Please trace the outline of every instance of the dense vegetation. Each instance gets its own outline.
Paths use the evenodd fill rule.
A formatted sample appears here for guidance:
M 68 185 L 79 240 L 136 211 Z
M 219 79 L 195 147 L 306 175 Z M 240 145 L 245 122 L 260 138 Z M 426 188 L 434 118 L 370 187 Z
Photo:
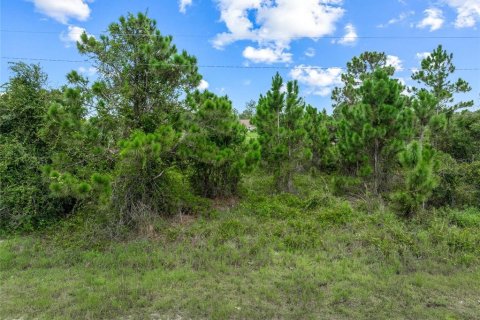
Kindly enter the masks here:
M 296 81 L 285 82 L 279 74 L 273 75 L 271 88 L 239 116 L 228 97 L 196 89 L 201 79 L 195 57 L 177 50 L 170 36 L 162 36 L 154 21 L 143 14 L 130 14 L 109 26 L 107 34 L 97 39 L 83 34 L 77 48 L 98 69 L 98 77 L 93 83 L 74 71 L 67 75 L 68 84 L 56 89 L 47 88 L 47 76 L 38 65 L 12 63 L 12 75 L 0 100 L 0 233 L 8 238 L 0 244 L 0 317 L 85 318 L 109 318 L 128 315 L 181 316 L 258 318 L 353 317 L 387 317 L 391 311 L 408 318 L 441 317 L 475 318 L 479 309 L 480 215 L 480 112 L 466 110 L 474 102 L 457 100 L 472 88 L 455 74 L 454 57 L 439 45 L 412 75 L 419 87 L 407 87 L 398 82 L 384 52 L 366 52 L 348 62 L 342 85 L 334 90 L 332 116 L 304 102 Z M 250 133 L 238 119 L 250 119 L 257 129 Z

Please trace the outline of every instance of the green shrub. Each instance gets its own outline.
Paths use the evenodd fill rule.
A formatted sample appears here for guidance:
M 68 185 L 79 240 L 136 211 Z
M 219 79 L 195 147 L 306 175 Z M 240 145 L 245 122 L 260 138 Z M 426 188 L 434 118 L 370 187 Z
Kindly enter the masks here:
M 69 198 L 59 199 L 51 196 L 49 191 L 48 184 L 43 178 L 40 169 L 44 160 L 32 154 L 27 147 L 14 140 L 6 143 L 0 143 L 0 229 L 15 231 L 30 231 L 52 222 L 57 218 L 70 211 L 75 203 L 75 199 Z
M 117 167 L 113 184 L 113 191 L 112 206 L 120 215 L 122 223 L 135 225 L 145 222 L 155 216 L 170 216 L 182 213 L 192 213 L 193 209 L 201 203 L 191 194 L 191 190 L 184 176 L 175 166 L 170 158 L 173 147 L 177 144 L 179 135 L 169 126 L 159 128 L 155 133 L 147 134 L 140 131 L 136 132 L 127 140 L 121 142 L 121 157 Z
M 364 191 L 362 181 L 360 178 L 346 176 L 340 175 L 336 175 L 332 177 L 333 194 L 336 195 L 354 194 L 359 192 Z
M 459 163 L 449 155 L 439 153 L 439 167 L 437 171 L 439 178 L 439 184 L 433 192 L 432 197 L 429 202 L 437 207 L 447 206 L 456 207 L 480 206 L 480 161 L 476 161 L 469 163 Z
M 474 207 L 463 210 L 452 210 L 448 212 L 448 217 L 451 222 L 455 225 L 463 228 L 467 227 L 476 228 L 474 227 L 480 228 L 480 210 Z
M 352 208 L 349 203 L 345 201 L 341 201 L 337 200 L 332 203 L 327 207 L 322 209 L 318 212 L 317 218 L 319 222 L 325 224 L 338 225 L 342 225 L 350 221 L 353 217 L 353 212 Z

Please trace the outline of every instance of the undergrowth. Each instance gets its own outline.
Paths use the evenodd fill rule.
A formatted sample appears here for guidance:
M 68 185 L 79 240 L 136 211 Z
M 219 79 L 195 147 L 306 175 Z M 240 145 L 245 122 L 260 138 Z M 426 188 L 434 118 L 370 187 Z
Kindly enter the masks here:
M 244 181 L 240 198 L 218 200 L 201 214 L 152 219 L 145 228 L 133 234 L 125 230 L 112 231 L 103 212 L 83 212 L 40 234 L 7 238 L 0 243 L 1 319 L 24 318 L 56 319 L 147 318 L 155 319 L 192 318 L 258 318 L 390 318 L 475 319 L 480 309 L 480 231 L 480 213 L 478 209 L 453 210 L 447 209 L 425 211 L 414 219 L 407 220 L 399 217 L 383 206 L 381 199 L 359 198 L 353 201 L 332 196 L 332 183 L 328 177 L 301 176 L 296 180 L 297 194 L 272 194 L 270 180 L 251 175 Z

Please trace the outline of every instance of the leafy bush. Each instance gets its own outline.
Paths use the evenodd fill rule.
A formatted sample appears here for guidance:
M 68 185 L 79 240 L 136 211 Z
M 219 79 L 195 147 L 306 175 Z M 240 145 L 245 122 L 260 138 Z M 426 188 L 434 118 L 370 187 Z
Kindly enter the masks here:
M 457 207 L 480 206 L 480 161 L 476 161 L 469 163 L 459 163 L 449 155 L 440 153 L 438 158 L 439 166 L 437 173 L 439 177 L 439 182 L 438 187 L 434 189 L 430 203 L 437 207 L 446 206 Z
M 0 143 L 0 192 L 0 229 L 7 229 L 13 231 L 29 231 L 45 225 L 59 216 L 63 215 L 71 209 L 75 203 L 74 199 L 70 198 L 60 199 L 56 199 L 50 195 L 48 184 L 43 179 L 40 169 L 44 160 L 30 153 L 24 145 L 15 141 Z

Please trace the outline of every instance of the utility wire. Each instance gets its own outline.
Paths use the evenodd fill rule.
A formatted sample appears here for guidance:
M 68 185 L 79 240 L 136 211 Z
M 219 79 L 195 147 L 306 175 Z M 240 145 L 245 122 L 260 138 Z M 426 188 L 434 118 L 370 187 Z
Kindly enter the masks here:
M 374 36 L 327 36 L 329 35 L 321 36 L 295 36 L 285 37 L 281 36 L 277 37 L 274 34 L 272 41 L 279 40 L 300 39 L 304 38 L 319 39 L 325 38 L 326 39 L 392 39 L 460 39 L 480 39 L 480 36 L 424 36 L 396 35 Z M 54 34 L 56 35 L 60 32 L 56 31 L 46 31 L 24 30 L 4 29 L 0 29 L 0 32 L 5 33 L 16 33 L 39 34 Z M 175 37 L 202 38 L 212 38 L 216 35 L 195 34 L 168 34 Z M 126 33 L 122 33 L 122 35 L 137 36 L 146 36 L 151 34 Z M 67 33 L 74 34 L 83 34 L 84 30 L 80 31 L 70 31 Z M 94 34 L 86 32 L 89 35 L 100 36 L 104 33 L 98 33 Z M 160 34 L 163 36 L 168 36 L 166 35 Z M 155 35 L 153 32 L 151 35 Z
M 308 66 L 301 65 L 299 66 L 256 66 L 234 65 L 196 65 L 197 67 L 202 68 L 234 69 L 288 69 L 286 70 L 295 69 L 318 70 L 339 69 L 344 70 L 347 68 L 341 67 L 330 67 Z M 17 57 L 8 57 L 2 56 L 1 59 L 4 60 L 15 60 L 38 61 L 54 62 L 77 63 L 88 63 L 91 61 L 87 59 L 81 60 L 55 59 L 47 58 L 39 58 Z M 188 68 L 192 66 L 190 65 L 172 64 L 168 63 L 159 65 L 156 67 L 163 68 L 181 68 L 183 67 Z M 480 67 L 469 67 L 467 68 L 456 68 L 456 71 L 480 71 Z M 420 68 L 403 68 L 403 70 L 415 71 Z M 148 64 L 138 64 L 141 65 L 150 65 Z

